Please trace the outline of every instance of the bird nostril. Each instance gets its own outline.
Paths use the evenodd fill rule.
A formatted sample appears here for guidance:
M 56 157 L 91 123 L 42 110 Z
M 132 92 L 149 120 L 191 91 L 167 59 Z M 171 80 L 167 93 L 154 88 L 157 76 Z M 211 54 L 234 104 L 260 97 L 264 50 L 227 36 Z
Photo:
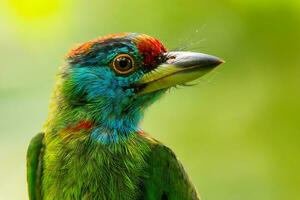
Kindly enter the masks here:
M 173 62 L 176 58 L 176 56 L 172 56 L 168 57 L 168 58 L 166 62 L 167 63 L 169 64 Z

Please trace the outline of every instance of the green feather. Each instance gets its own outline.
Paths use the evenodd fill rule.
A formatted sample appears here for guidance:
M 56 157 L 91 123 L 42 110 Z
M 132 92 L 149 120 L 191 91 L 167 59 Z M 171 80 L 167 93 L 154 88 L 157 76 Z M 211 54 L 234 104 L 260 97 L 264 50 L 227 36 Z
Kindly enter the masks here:
M 28 148 L 27 155 L 27 177 L 29 196 L 30 200 L 40 200 L 41 198 L 41 184 L 42 164 L 44 145 L 43 143 L 44 135 L 43 133 L 39 133 L 32 139 Z
M 195 188 L 191 182 L 183 167 L 172 151 L 172 150 L 160 143 L 156 143 L 151 149 L 151 153 L 148 160 L 148 167 L 147 172 L 150 176 L 144 180 L 144 185 L 143 198 L 141 199 L 148 200 L 195 200 L 199 199 L 198 195 Z
M 195 189 L 184 170 L 181 164 L 171 150 L 157 141 L 146 135 L 137 134 L 121 145 L 112 145 L 108 147 L 93 146 L 91 151 L 86 145 L 92 145 L 87 141 L 78 141 L 78 143 L 65 143 L 59 138 L 51 138 L 44 153 L 43 148 L 44 134 L 41 133 L 33 138 L 28 149 L 27 166 L 27 172 L 29 188 L 29 194 L 30 200 L 49 199 L 106 199 L 117 200 L 121 199 L 160 200 L 195 200 L 199 198 Z M 43 178 L 41 175 L 43 171 Z

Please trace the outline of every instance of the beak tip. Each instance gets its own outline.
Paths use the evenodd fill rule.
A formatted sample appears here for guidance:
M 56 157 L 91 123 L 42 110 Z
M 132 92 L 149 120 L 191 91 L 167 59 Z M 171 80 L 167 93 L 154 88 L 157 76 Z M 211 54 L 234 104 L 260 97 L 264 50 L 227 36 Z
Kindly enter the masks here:
M 222 59 L 219 59 L 219 64 L 227 63 L 226 62 L 226 61 Z
M 208 62 L 209 62 L 212 67 L 216 67 L 226 62 L 225 61 L 225 60 L 219 58 L 214 56 L 211 56 Z
M 222 59 L 218 57 L 214 56 L 209 56 L 209 59 L 208 59 L 211 64 L 216 67 L 217 66 L 221 65 L 221 64 L 225 63 L 225 60 Z

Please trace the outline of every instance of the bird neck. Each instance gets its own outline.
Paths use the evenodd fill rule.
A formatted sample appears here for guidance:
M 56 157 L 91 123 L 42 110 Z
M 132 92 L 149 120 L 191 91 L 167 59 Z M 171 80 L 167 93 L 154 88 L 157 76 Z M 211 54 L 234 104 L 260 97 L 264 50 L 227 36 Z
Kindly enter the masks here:
M 59 97 L 60 101 L 54 101 L 50 107 L 50 113 L 43 131 L 53 133 L 63 131 L 67 134 L 73 135 L 79 132 L 83 132 L 94 141 L 104 144 L 109 144 L 122 142 L 131 136 L 138 133 L 140 131 L 139 124 L 143 116 L 143 111 L 141 108 L 132 106 L 125 106 L 120 102 L 109 102 L 103 101 L 95 102 L 91 105 L 72 105 L 68 102 L 63 102 Z
M 114 109 L 111 110 L 107 107 L 102 108 L 97 111 L 98 115 L 96 117 L 95 123 L 95 127 L 91 133 L 91 138 L 94 140 L 103 144 L 118 143 L 121 141 L 125 140 L 133 134 L 136 134 L 139 130 L 139 123 L 143 116 L 141 112 L 135 112 L 131 110 L 126 111 L 122 112 L 118 112 Z

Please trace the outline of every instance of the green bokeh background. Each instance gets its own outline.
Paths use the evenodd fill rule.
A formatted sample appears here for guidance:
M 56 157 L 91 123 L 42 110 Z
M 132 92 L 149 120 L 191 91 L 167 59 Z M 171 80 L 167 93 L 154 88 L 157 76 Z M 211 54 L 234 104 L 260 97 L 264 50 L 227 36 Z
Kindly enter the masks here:
M 300 91 L 300 0 L 220 0 L 183 0 L 121 1 L 47 0 L 43 1 L 31 0 L 1 0 L 0 5 L 0 167 L 0 200 L 26 199 L 25 160 L 26 149 L 30 140 L 40 129 L 47 116 L 47 108 L 58 67 L 64 63 L 63 58 L 67 51 L 76 44 L 110 33 L 127 32 L 141 32 L 157 37 L 170 49 L 174 49 L 186 46 L 190 50 L 213 54 L 225 59 L 226 63 L 210 74 L 197 81 L 198 86 L 173 89 L 163 98 L 149 108 L 143 121 L 143 126 L 146 131 L 172 148 L 184 165 L 204 200 L 300 200 Z

